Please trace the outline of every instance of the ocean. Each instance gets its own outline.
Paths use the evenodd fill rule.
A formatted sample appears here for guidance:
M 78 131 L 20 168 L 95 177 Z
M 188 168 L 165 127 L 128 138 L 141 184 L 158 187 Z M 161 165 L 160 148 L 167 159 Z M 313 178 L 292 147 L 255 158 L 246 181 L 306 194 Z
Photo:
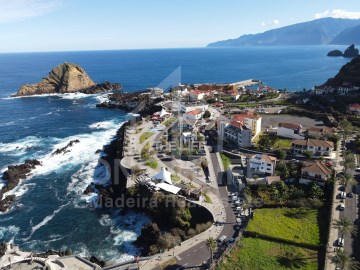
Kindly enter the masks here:
M 116 131 L 126 119 L 126 113 L 119 110 L 96 109 L 95 104 L 103 100 L 104 95 L 95 95 L 69 94 L 61 96 L 52 96 L 17 98 L 9 98 L 21 85 L 35 83 L 45 76 L 55 66 L 66 61 L 81 65 L 93 80 L 97 82 L 109 81 L 122 83 L 124 91 L 134 91 L 159 85 L 165 87 L 179 83 L 220 83 L 233 82 L 248 79 L 259 79 L 271 87 L 293 91 L 307 89 L 324 82 L 335 74 L 350 59 L 326 57 L 327 52 L 336 48 L 343 50 L 341 46 L 310 46 L 304 47 L 205 48 L 70 52 L 0 54 L 0 167 L 1 175 L 8 165 L 21 163 L 29 158 L 39 159 L 44 164 L 34 171 L 33 175 L 11 192 L 18 196 L 18 200 L 10 211 L 0 215 L 0 241 L 10 241 L 20 246 L 23 250 L 42 251 L 70 248 L 74 253 L 84 256 L 95 255 L 104 260 L 121 261 L 126 260 L 137 254 L 138 250 L 132 244 L 141 230 L 142 226 L 150 221 L 147 216 L 133 212 L 124 214 L 121 210 L 108 211 L 89 208 L 89 202 L 95 198 L 81 194 L 87 185 L 94 181 L 102 182 L 106 173 L 96 166 L 99 155 L 94 152 L 110 142 Z M 80 143 L 75 145 L 69 154 L 55 156 L 50 155 L 58 148 L 64 147 L 69 141 L 79 139 Z

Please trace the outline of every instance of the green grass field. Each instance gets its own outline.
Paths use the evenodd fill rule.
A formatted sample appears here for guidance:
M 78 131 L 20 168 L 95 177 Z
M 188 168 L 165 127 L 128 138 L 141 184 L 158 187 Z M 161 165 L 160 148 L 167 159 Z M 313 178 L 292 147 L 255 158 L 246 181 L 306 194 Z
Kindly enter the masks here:
M 231 164 L 231 159 L 227 156 L 224 154 L 220 154 L 223 165 L 225 170 L 227 170 Z
M 149 138 L 155 133 L 152 132 L 145 132 L 142 134 L 141 135 L 139 139 L 139 143 L 141 144 Z
M 176 118 L 174 117 L 172 117 L 170 118 L 163 123 L 166 127 L 168 127 L 174 122 Z
M 292 145 L 292 140 L 288 139 L 279 139 L 277 138 L 273 144 L 273 146 L 272 147 L 276 149 L 290 149 Z
M 216 270 L 282 270 L 289 269 L 312 270 L 318 270 L 318 252 L 313 250 L 297 247 L 290 245 L 277 243 L 256 238 L 243 238 L 237 245 L 224 260 Z M 291 252 L 295 254 L 299 254 L 301 259 L 296 261 L 290 262 L 284 258 L 285 252 Z
M 157 160 L 156 160 L 152 158 L 151 158 L 146 161 L 146 165 L 153 169 L 157 169 L 158 165 L 158 164 Z
M 268 236 L 305 244 L 320 245 L 321 243 L 321 239 L 320 230 L 318 222 L 318 210 L 304 209 L 275 208 L 277 209 L 256 209 L 253 219 L 249 223 L 247 230 Z

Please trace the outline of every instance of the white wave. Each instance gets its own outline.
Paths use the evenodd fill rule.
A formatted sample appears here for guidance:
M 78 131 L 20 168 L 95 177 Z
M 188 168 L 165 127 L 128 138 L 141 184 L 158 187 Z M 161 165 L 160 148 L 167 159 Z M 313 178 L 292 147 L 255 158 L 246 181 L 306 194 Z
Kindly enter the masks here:
M 62 209 L 68 205 L 70 204 L 68 203 L 61 206 L 57 209 L 50 215 L 44 218 L 41 222 L 34 226 L 32 228 L 31 235 L 30 233 L 29 240 L 33 234 L 42 227 L 44 226 L 55 217 L 57 213 L 59 213 Z
M 90 125 L 89 124 L 89 128 L 94 129 L 106 129 L 110 128 L 115 124 L 111 121 L 104 121 L 100 122 L 97 122 Z
M 16 123 L 14 122 L 16 121 L 11 121 L 9 122 L 0 124 L 0 127 L 10 126 Z
M 33 187 L 37 185 L 34 183 L 26 183 L 28 184 L 24 184 L 16 186 L 15 188 L 7 192 L 6 191 L 6 195 L 16 195 L 14 196 L 19 197 L 23 195 L 28 191 L 30 187 Z
M 84 98 L 91 96 L 92 96 L 91 94 L 77 93 L 66 93 L 64 94 L 60 94 L 59 97 L 61 97 L 63 99 L 67 99 L 74 100 Z
M 109 95 L 107 94 L 103 94 L 105 95 L 100 95 L 95 97 L 95 99 L 99 101 L 101 103 L 110 101 L 109 100 Z
M 128 113 L 127 116 L 130 117 L 139 117 L 140 115 L 141 114 L 132 113 Z
M 23 155 L 30 149 L 33 147 L 42 145 L 43 140 L 39 138 L 34 136 L 29 136 L 15 142 L 7 143 L 0 143 L 0 153 L 2 153 L 8 155 L 16 156 Z
M 88 163 L 98 159 L 98 154 L 94 153 L 99 149 L 102 149 L 104 145 L 109 143 L 119 127 L 118 124 L 113 123 L 112 127 L 106 130 L 102 131 L 98 131 L 87 134 L 83 134 L 71 136 L 61 140 L 61 142 L 55 145 L 50 153 L 39 159 L 42 163 L 42 166 L 38 166 L 33 172 L 33 174 L 48 174 L 55 171 L 67 166 L 73 166 Z M 81 142 L 75 144 L 68 149 L 71 151 L 63 154 L 53 155 L 51 154 L 56 150 L 65 147 L 70 141 L 77 139 Z
M 13 225 L 9 225 L 11 226 L 1 227 L 0 228 L 0 239 L 11 239 L 13 240 L 18 234 L 20 230 L 20 228 Z M 12 242 L 11 240 L 10 242 Z

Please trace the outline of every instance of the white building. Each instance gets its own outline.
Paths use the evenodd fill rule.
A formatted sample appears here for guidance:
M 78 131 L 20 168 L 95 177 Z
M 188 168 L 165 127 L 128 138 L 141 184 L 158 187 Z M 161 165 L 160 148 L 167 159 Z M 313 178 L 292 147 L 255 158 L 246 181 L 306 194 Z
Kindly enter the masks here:
M 304 139 L 305 137 L 301 135 L 302 126 L 297 124 L 289 123 L 279 123 L 279 125 L 276 131 L 277 135 L 277 136 L 286 138 L 295 139 Z
M 179 109 L 181 113 L 186 113 L 195 110 L 199 110 L 205 112 L 207 109 L 208 111 L 209 105 L 207 104 L 199 104 L 193 103 L 187 104 L 179 102 L 178 105 Z
M 243 122 L 237 121 L 231 121 L 230 123 L 228 122 L 221 122 L 219 126 L 220 132 L 223 132 L 220 135 L 220 139 L 231 142 L 233 143 L 239 147 L 251 147 L 252 131 L 245 126 L 244 127 Z
M 191 90 L 189 94 L 190 100 L 192 101 L 196 101 L 204 99 L 205 95 L 204 92 L 197 90 Z
M 253 138 L 257 136 L 261 131 L 261 127 L 262 119 L 260 116 L 256 115 L 252 112 L 244 112 L 246 113 L 238 114 L 233 116 L 232 120 L 239 121 L 243 122 L 243 125 L 252 131 L 252 134 Z
M 331 178 L 332 171 L 325 165 L 322 162 L 318 161 L 313 161 L 309 162 L 303 162 L 304 166 L 301 170 L 301 176 L 299 182 L 299 183 L 304 184 L 308 184 L 314 182 L 322 186 L 324 186 L 327 180 Z
M 244 186 L 245 188 L 244 177 L 244 171 L 241 165 L 231 165 L 227 171 L 227 181 L 228 185 L 230 183 L 232 184 L 239 189 L 239 191 L 243 190 Z
M 204 111 L 198 109 L 194 109 L 196 110 L 193 110 L 189 112 L 188 112 L 183 115 L 184 117 L 185 118 L 189 120 L 197 120 L 201 119 L 202 115 L 203 117 Z
M 348 106 L 348 112 L 352 114 L 359 115 L 360 115 L 360 104 L 352 104 Z
M 151 97 L 160 97 L 162 96 L 164 92 L 162 88 L 161 88 L 155 87 L 157 88 L 147 88 L 146 90 L 150 92 Z
M 323 140 L 311 139 L 307 139 L 305 140 L 293 140 L 292 143 L 292 150 L 294 154 L 303 154 L 303 153 L 308 151 L 312 153 L 313 155 L 318 156 L 333 156 L 334 146 L 333 142 Z
M 272 176 L 274 175 L 275 171 L 276 164 L 277 158 L 266 154 L 257 154 L 253 156 L 250 158 L 249 163 L 248 169 L 252 170 L 248 173 L 249 176 L 249 173 L 254 174 L 260 174 Z

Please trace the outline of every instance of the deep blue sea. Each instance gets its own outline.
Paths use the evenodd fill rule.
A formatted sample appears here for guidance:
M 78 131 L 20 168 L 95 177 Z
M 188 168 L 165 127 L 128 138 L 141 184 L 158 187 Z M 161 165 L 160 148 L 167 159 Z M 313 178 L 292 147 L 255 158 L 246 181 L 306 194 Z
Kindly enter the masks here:
M 123 84 L 125 91 L 132 91 L 160 85 L 170 86 L 179 83 L 215 83 L 232 82 L 247 79 L 260 79 L 269 86 L 291 90 L 309 89 L 335 75 L 340 68 L 348 59 L 326 57 L 327 52 L 335 48 L 344 49 L 338 46 L 303 47 L 207 48 L 73 52 L 0 54 L 0 173 L 9 165 L 21 163 L 28 158 L 37 158 L 43 162 L 43 166 L 35 170 L 33 176 L 24 182 L 13 192 L 20 197 L 9 213 L 0 214 L 0 240 L 12 241 L 25 250 L 44 251 L 48 249 L 62 249 L 69 247 L 75 252 L 84 256 L 97 255 L 103 259 L 120 261 L 138 253 L 131 243 L 137 236 L 143 224 L 150 222 L 146 216 L 134 213 L 122 215 L 120 211 L 107 212 L 89 208 L 88 203 L 94 197 L 83 197 L 82 192 L 91 181 L 101 181 L 106 173 L 96 166 L 99 155 L 94 152 L 109 142 L 126 118 L 126 114 L 118 110 L 103 110 L 94 108 L 102 96 L 71 95 L 21 98 L 9 98 L 21 85 L 35 83 L 45 76 L 55 66 L 66 61 L 76 63 L 83 67 L 94 81 L 101 82 L 106 80 Z M 80 143 L 75 145 L 70 153 L 59 156 L 51 156 L 52 151 L 64 146 L 72 139 L 79 139 Z

